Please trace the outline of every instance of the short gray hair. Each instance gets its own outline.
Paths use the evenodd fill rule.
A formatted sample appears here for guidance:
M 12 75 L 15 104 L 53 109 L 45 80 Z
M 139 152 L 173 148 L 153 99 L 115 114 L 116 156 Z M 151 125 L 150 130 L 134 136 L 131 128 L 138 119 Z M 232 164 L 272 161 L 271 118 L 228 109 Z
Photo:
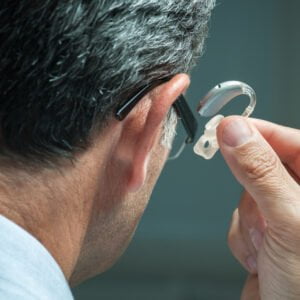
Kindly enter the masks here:
M 183 72 L 188 74 L 202 52 L 207 32 L 207 24 L 216 0 L 95 0 L 91 1 L 75 0 L 70 1 L 44 0 L 31 2 L 19 1 L 12 3 L 6 0 L 0 7 L 0 25 L 3 30 L 0 34 L 0 125 L 1 129 L 0 154 L 29 163 L 33 161 L 51 161 L 63 156 L 68 157 L 88 147 L 92 131 L 99 130 L 112 117 L 112 113 L 120 101 L 133 93 L 136 89 L 157 79 Z
M 109 45 L 104 45 L 103 57 L 107 57 L 102 65 L 103 69 L 102 75 L 103 97 L 102 101 L 105 102 L 105 91 L 108 97 L 107 102 L 108 106 L 126 92 L 134 90 L 137 85 L 144 85 L 157 79 L 184 72 L 189 73 L 202 53 L 208 29 L 207 25 L 212 10 L 215 4 L 215 0 L 155 0 L 111 1 L 111 9 L 115 10 L 119 6 L 118 17 L 114 17 L 113 22 L 106 23 L 102 30 L 103 39 L 109 41 Z

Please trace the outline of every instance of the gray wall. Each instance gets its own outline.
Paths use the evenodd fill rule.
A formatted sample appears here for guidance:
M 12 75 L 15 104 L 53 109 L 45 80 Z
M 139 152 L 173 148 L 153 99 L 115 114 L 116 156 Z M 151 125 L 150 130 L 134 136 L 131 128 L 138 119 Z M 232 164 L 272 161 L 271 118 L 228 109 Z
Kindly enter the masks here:
M 185 300 L 192 299 L 239 299 L 240 291 L 246 274 L 231 256 L 226 244 L 226 235 L 232 212 L 237 205 L 242 189 L 236 182 L 219 154 L 211 161 L 205 161 L 195 156 L 189 147 L 179 160 L 167 164 L 156 187 L 151 200 L 132 243 L 120 261 L 108 272 L 77 287 L 74 291 L 76 299 L 131 299 Z M 300 61 L 298 55 L 300 44 L 298 34 L 300 1 L 269 0 L 219 1 L 211 22 L 210 37 L 207 42 L 206 52 L 192 76 L 192 84 L 187 96 L 193 108 L 208 89 L 220 82 L 233 79 L 245 81 L 257 91 L 258 101 L 254 116 L 296 127 L 300 127 L 298 115 L 300 110 L 298 95 Z M 232 113 L 241 111 L 246 102 L 242 99 L 236 101 L 226 112 Z M 200 120 L 201 127 L 205 124 L 206 120 Z

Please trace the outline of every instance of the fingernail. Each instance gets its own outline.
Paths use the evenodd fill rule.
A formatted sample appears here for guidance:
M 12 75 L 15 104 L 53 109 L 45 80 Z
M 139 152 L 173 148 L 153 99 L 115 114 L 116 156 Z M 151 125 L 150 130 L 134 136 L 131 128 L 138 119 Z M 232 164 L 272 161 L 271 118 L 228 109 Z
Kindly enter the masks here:
M 256 260 L 253 256 L 249 256 L 246 260 L 246 262 L 247 266 L 250 271 L 250 272 L 254 273 L 257 272 L 257 264 Z
M 252 134 L 252 132 L 246 121 L 241 118 L 236 118 L 230 122 L 224 127 L 222 135 L 222 139 L 224 143 L 231 147 L 236 147 L 246 143 L 248 141 Z
M 255 228 L 251 228 L 249 231 L 249 233 L 250 237 L 255 249 L 258 251 L 261 246 L 263 239 L 263 234 L 256 229 Z

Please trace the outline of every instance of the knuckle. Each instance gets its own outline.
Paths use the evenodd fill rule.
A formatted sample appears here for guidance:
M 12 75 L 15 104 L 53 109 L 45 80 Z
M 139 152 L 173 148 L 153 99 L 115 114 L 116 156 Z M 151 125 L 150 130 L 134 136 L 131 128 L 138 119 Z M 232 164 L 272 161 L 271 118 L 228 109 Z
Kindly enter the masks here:
M 239 164 L 243 169 L 247 177 L 252 180 L 263 180 L 270 176 L 274 176 L 279 168 L 279 161 L 277 157 L 270 150 L 265 148 L 251 147 L 251 149 L 240 149 L 239 157 Z

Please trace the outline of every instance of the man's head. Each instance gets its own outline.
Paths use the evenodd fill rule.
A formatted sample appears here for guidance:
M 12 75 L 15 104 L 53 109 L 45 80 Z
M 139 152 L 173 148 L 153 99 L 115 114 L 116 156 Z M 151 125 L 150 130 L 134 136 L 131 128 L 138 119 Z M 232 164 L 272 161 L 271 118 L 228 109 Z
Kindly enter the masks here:
M 129 240 L 144 209 L 167 156 L 167 150 L 159 143 L 170 144 L 165 133 L 171 131 L 165 121 L 173 103 L 189 84 L 188 77 L 181 73 L 188 73 L 202 51 L 207 31 L 207 23 L 215 0 L 135 0 L 77 0 L 13 1 L 3 0 L 0 6 L 0 159 L 3 176 L 8 186 L 19 187 L 14 191 L 29 190 L 37 196 L 52 194 L 46 205 L 51 211 L 57 227 L 64 207 L 69 212 L 60 228 L 68 227 L 70 232 L 78 234 L 78 238 L 71 241 L 75 257 L 65 274 L 76 281 L 104 270 L 114 261 Z M 173 78 L 149 92 L 122 122 L 115 120 L 113 113 L 119 103 L 134 93 L 137 88 L 167 76 Z M 46 217 L 48 209 L 42 209 L 30 199 L 31 207 L 38 206 L 40 211 L 30 229 L 36 236 L 35 223 Z M 41 228 L 39 237 L 62 266 L 63 261 L 49 243 Z M 26 181 L 18 180 L 25 175 L 32 179 Z M 35 185 L 30 184 L 34 177 Z

